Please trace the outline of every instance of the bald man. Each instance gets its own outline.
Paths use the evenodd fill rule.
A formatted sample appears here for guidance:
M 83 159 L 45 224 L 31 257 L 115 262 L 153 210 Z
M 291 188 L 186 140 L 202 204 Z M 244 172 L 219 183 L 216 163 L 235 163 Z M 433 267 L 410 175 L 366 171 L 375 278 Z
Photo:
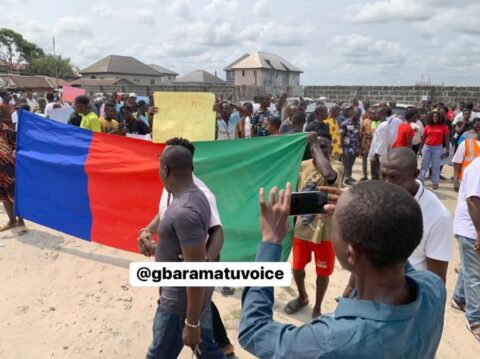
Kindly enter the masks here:
M 419 172 L 417 166 L 417 161 L 415 153 L 409 148 L 394 148 L 386 155 L 381 164 L 380 172 L 382 180 L 401 187 L 408 191 L 415 199 L 419 205 L 422 213 L 423 221 L 423 235 L 420 243 L 413 252 L 408 259 L 411 265 L 417 270 L 427 270 L 436 274 L 445 282 L 449 262 L 452 258 L 453 254 L 453 221 L 452 217 L 442 202 L 417 179 Z M 349 297 L 355 287 L 355 279 L 352 275 L 343 295 L 345 297 Z
M 435 273 L 445 281 L 448 264 L 452 257 L 453 223 L 452 217 L 449 212 L 436 195 L 424 187 L 420 181 L 416 179 L 419 173 L 417 166 L 417 161 L 414 151 L 408 148 L 393 148 L 386 156 L 381 165 L 380 171 L 382 180 L 405 188 L 417 201 L 420 206 L 422 213 L 424 230 L 421 242 L 409 258 L 409 260 L 413 267 L 418 270 L 428 270 Z
M 160 161 L 160 176 L 166 190 L 172 194 L 173 198 L 160 221 L 158 228 L 158 235 L 159 239 L 156 246 L 155 257 L 155 262 L 178 262 L 181 255 L 185 262 L 204 262 L 206 258 L 206 252 L 205 239 L 208 235 L 211 212 L 208 200 L 204 193 L 195 185 L 193 177 L 193 153 L 183 146 L 171 146 L 167 145 L 162 154 Z M 164 287 L 160 292 L 160 298 L 153 325 L 153 340 L 147 354 L 147 359 L 162 358 L 177 358 L 184 345 L 188 346 L 202 353 L 201 357 L 226 358 L 213 339 L 211 304 L 211 298 L 214 288 L 192 287 Z

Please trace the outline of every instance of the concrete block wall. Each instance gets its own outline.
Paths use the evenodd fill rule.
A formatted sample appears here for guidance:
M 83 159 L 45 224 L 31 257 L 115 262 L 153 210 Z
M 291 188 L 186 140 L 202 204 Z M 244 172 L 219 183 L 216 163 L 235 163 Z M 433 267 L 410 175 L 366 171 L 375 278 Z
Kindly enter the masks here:
M 422 96 L 426 96 L 434 102 L 442 102 L 446 104 L 454 104 L 462 101 L 477 103 L 480 101 L 480 87 L 468 87 L 420 86 L 304 86 L 304 97 L 317 98 L 323 96 L 327 97 L 330 102 L 340 102 L 348 100 L 355 97 L 363 101 L 368 100 L 371 104 L 394 99 L 397 103 L 418 104 L 422 102 Z
M 147 86 L 131 85 L 109 86 L 84 86 L 88 95 L 92 96 L 96 93 L 111 93 L 116 92 L 129 93 L 133 92 L 140 96 L 149 96 L 155 91 L 178 92 L 211 92 L 230 100 L 237 101 L 252 100 L 254 96 L 262 94 L 270 94 L 274 96 L 279 95 L 285 92 L 290 96 L 300 96 L 303 89 L 299 86 L 287 86 L 289 87 L 277 86 L 266 87 L 260 86 L 245 86 L 217 85 L 199 85 L 177 84 L 166 84 L 164 85 Z

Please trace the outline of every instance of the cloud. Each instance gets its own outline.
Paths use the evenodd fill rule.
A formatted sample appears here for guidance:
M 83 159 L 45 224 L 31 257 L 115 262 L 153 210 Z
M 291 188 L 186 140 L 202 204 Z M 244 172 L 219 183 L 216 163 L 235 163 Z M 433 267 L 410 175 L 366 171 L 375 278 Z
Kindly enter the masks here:
M 169 13 L 175 16 L 180 19 L 186 20 L 190 18 L 191 18 L 192 8 L 192 6 L 189 0 L 174 0 L 168 9 Z
M 272 21 L 267 21 L 269 22 L 257 23 L 249 25 L 240 30 L 236 38 L 241 41 L 251 42 L 255 42 L 261 45 L 269 46 L 294 47 L 300 46 L 306 44 L 314 31 L 314 27 L 307 23 L 299 26 L 286 24 L 279 24 Z
M 152 10 L 144 9 L 138 9 L 133 12 L 133 19 L 138 23 L 145 25 L 151 25 L 155 24 L 156 20 L 156 16 L 154 12 Z
M 117 41 L 116 36 L 108 34 L 109 35 L 99 35 L 91 37 L 81 40 L 78 44 L 76 48 L 76 52 L 75 56 L 70 59 L 76 64 L 81 65 L 88 66 L 104 57 L 109 55 L 115 53 L 116 41 Z
M 63 17 L 56 20 L 53 27 L 53 33 L 57 35 L 61 34 L 80 35 L 87 35 L 91 34 L 91 25 L 89 19 L 84 17 Z
M 269 15 L 269 10 L 267 0 L 256 0 L 253 11 L 255 16 L 261 17 L 265 17 Z
M 309 51 L 304 51 L 300 52 L 297 56 L 293 58 L 291 62 L 296 66 L 305 71 L 313 69 L 320 64 L 320 62 L 326 61 L 326 59 L 324 58 L 319 60 L 314 54 Z
M 474 4 L 477 0 L 452 1 L 448 0 L 382 0 L 380 1 L 375 1 L 360 5 L 350 6 L 350 16 L 345 20 L 355 23 L 377 23 L 400 22 L 413 22 L 429 20 L 439 14 L 445 9 L 452 8 L 457 8 L 462 9 L 470 4 Z
M 332 40 L 332 44 L 337 52 L 347 65 L 364 66 L 376 66 L 385 67 L 400 66 L 405 63 L 408 55 L 407 51 L 401 48 L 398 43 L 375 39 L 366 36 L 355 34 L 349 35 L 339 35 Z
M 226 11 L 227 10 L 229 11 L 237 8 L 238 4 L 236 0 L 210 0 L 209 4 L 206 6 L 206 10 L 211 11 L 219 12 L 222 13 Z
M 117 16 L 119 12 L 111 7 L 108 6 L 104 3 L 99 3 L 93 7 L 93 13 L 97 16 L 102 17 L 106 17 Z

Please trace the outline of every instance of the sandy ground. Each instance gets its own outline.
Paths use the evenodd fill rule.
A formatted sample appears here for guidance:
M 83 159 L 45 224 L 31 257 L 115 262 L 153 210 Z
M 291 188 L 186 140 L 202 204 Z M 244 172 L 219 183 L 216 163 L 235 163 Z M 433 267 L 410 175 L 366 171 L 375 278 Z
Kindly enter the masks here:
M 20 238 L 14 230 L 0 234 L 0 241 L 6 245 L 0 248 L 0 279 L 2 287 L 0 298 L 0 358 L 144 358 L 151 339 L 151 326 L 156 306 L 157 288 L 131 288 L 128 279 L 128 266 L 130 262 L 143 260 L 142 256 L 83 241 L 29 222 L 30 233 Z M 480 345 L 466 329 L 464 316 L 447 305 L 443 336 L 437 358 L 476 358 L 480 350 Z M 253 358 L 241 349 L 237 341 L 237 331 L 240 314 L 240 288 L 233 297 L 224 297 L 219 293 L 214 293 L 214 300 L 219 308 L 239 358 Z M 311 313 L 311 305 L 292 317 L 283 313 L 284 304 L 295 296 L 296 291 L 293 282 L 290 288 L 276 290 L 275 319 L 299 325 L 309 320 Z M 340 295 L 348 279 L 348 274 L 337 265 L 331 280 L 323 308 L 324 312 L 333 311 L 336 305 L 334 298 Z M 451 184 L 444 182 L 437 194 L 453 214 L 457 195 L 451 190 Z M 450 298 L 456 279 L 454 268 L 458 263 L 458 248 L 455 242 L 455 258 L 449 267 L 447 287 Z M 310 298 L 314 298 L 315 284 L 314 268 L 309 264 L 307 286 Z M 184 349 L 180 358 L 191 358 L 191 350 Z M 2 211 L 0 222 L 6 222 L 6 215 Z M 452 169 L 448 168 L 444 174 L 450 177 Z M 354 176 L 361 178 L 358 166 Z

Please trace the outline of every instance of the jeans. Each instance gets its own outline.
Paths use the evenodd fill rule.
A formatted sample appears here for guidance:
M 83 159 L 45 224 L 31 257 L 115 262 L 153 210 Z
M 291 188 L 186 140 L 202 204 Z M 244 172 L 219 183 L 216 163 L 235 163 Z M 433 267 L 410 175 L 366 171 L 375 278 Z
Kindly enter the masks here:
M 211 306 L 212 312 L 213 330 L 214 338 L 220 348 L 224 348 L 231 344 L 230 340 L 229 339 L 221 317 L 219 312 L 215 304 L 212 301 Z
M 443 146 L 432 146 L 424 145 L 422 152 L 422 161 L 420 173 L 419 180 L 423 183 L 427 174 L 430 167 L 432 171 L 432 182 L 434 185 L 438 185 L 440 180 L 440 166 L 441 158 L 443 150 Z
M 368 163 L 369 165 L 368 157 L 368 153 L 364 154 L 362 154 L 362 166 L 363 176 L 364 178 L 368 178 Z
M 371 161 L 371 179 L 374 180 L 380 180 L 380 161 Z
M 465 309 L 467 320 L 471 323 L 476 322 L 480 322 L 480 253 L 474 251 L 475 240 L 471 238 L 460 236 L 456 236 L 459 243 L 461 266 L 461 270 L 459 274 L 454 292 L 453 297 L 457 302 L 466 304 Z
M 345 171 L 345 177 L 344 175 L 345 180 L 350 179 L 351 179 L 352 175 L 352 171 L 355 160 L 357 156 L 346 151 L 343 155 L 343 163 Z
M 146 357 L 148 359 L 164 359 L 177 358 L 183 348 L 182 334 L 184 326 L 185 316 L 178 315 L 170 312 L 158 305 L 153 324 L 153 340 L 148 350 Z M 202 312 L 201 323 L 201 330 L 202 342 L 199 346 L 201 353 L 200 358 L 210 358 L 215 359 L 220 358 L 224 359 L 226 357 L 213 339 L 212 318 L 211 308 L 209 307 Z

